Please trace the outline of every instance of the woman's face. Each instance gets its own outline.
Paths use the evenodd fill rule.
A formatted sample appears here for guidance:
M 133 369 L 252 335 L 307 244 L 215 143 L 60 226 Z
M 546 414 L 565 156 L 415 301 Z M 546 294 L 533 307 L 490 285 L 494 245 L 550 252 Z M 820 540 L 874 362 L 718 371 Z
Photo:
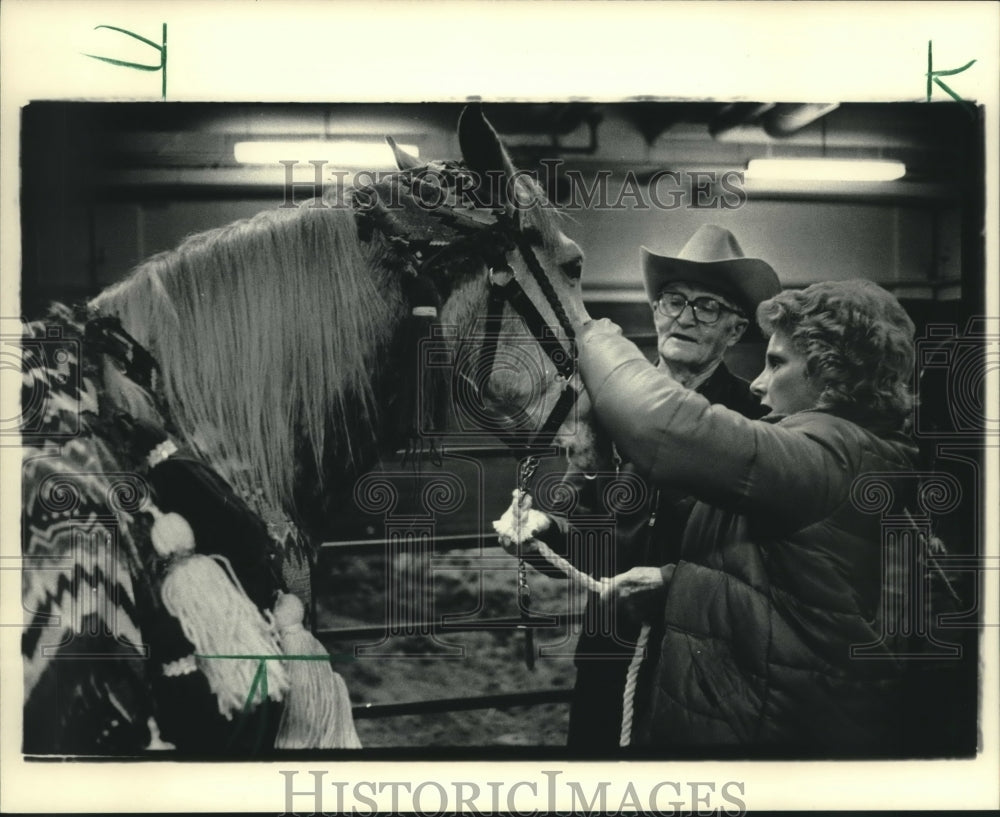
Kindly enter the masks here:
M 800 411 L 815 408 L 822 392 L 806 374 L 806 358 L 793 345 L 785 333 L 778 331 L 770 339 L 766 353 L 764 369 L 750 386 L 751 391 L 760 398 L 762 404 L 770 408 L 773 414 L 790 415 Z

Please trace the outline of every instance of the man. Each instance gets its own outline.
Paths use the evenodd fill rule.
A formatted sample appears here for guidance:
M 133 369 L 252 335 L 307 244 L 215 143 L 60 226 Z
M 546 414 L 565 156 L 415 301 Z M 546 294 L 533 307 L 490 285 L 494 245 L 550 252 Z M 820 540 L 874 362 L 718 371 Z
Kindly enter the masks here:
M 603 599 L 590 597 L 576 651 L 577 674 L 571 706 L 568 747 L 585 753 L 614 751 L 619 745 L 626 673 L 634 652 L 643 612 L 655 610 L 665 592 L 664 570 L 679 557 L 680 538 L 693 501 L 682 492 L 635 484 L 638 479 L 631 465 L 625 462 L 620 479 L 609 474 L 591 480 L 580 474 L 567 475 L 565 485 L 577 498 L 576 509 L 569 519 L 534 514 L 532 529 L 556 551 L 564 554 L 580 569 L 597 578 L 611 577 Z M 754 419 L 765 413 L 745 381 L 729 372 L 722 356 L 741 339 L 758 304 L 781 291 L 777 275 L 765 261 L 745 257 L 734 235 L 717 225 L 701 226 L 676 257 L 663 256 L 642 248 L 644 282 L 657 334 L 658 366 L 680 385 L 697 392 L 709 401 Z M 579 517 L 615 515 L 614 540 L 587 545 L 587 523 Z M 630 483 L 645 499 L 627 510 L 608 506 L 604 500 L 613 482 Z M 535 553 L 526 559 L 541 571 L 559 576 Z M 646 667 L 651 667 L 658 639 L 652 638 Z M 513 540 L 501 533 L 501 542 L 509 547 Z
M 917 450 L 900 432 L 912 404 L 909 387 L 914 357 L 913 323 L 892 296 L 867 280 L 816 284 L 801 291 L 787 291 L 761 304 L 756 315 L 769 340 L 765 369 L 750 387 L 771 411 L 765 422 L 753 422 L 684 388 L 664 371 L 657 371 L 609 321 L 590 321 L 577 331 L 580 370 L 598 417 L 623 453 L 652 484 L 687 491 L 697 499 L 685 529 L 679 560 L 662 571 L 667 587 L 655 617 L 661 625 L 659 655 L 650 686 L 638 704 L 633 742 L 675 751 L 749 749 L 793 756 L 864 756 L 904 751 L 900 663 L 890 634 L 903 629 L 884 620 L 896 608 L 883 604 L 881 517 L 853 493 L 859 477 L 887 478 L 913 470 Z M 866 659 L 855 657 L 851 648 L 866 645 Z

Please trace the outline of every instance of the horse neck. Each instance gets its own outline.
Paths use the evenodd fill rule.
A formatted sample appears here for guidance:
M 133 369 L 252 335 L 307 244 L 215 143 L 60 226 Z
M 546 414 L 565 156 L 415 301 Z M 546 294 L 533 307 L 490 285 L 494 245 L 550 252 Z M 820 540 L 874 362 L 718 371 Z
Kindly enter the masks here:
M 299 470 L 297 477 L 296 504 L 300 511 L 302 526 L 315 538 L 322 538 L 336 533 L 337 518 L 353 507 L 353 492 L 358 479 L 365 473 L 380 465 L 390 468 L 401 460 L 404 452 L 418 445 L 421 437 L 441 430 L 449 395 L 447 370 L 427 367 L 422 359 L 427 349 L 420 342 L 431 335 L 434 318 L 413 314 L 414 303 L 400 284 L 400 306 L 390 329 L 390 339 L 377 358 L 377 365 L 370 374 L 376 411 L 370 422 L 362 420 L 360 412 L 352 415 L 354 424 L 340 430 L 341 443 L 328 449 L 324 458 L 323 494 L 316 493 L 315 486 L 319 483 L 310 456 L 298 455 Z M 399 279 L 389 276 L 387 286 L 394 286 Z

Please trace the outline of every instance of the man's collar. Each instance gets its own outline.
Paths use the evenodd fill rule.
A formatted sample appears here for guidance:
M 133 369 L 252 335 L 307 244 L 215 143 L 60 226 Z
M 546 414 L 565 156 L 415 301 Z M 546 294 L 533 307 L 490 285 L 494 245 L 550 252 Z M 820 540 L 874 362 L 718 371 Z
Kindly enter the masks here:
M 700 392 L 704 391 L 705 387 L 715 378 L 720 369 L 728 373 L 721 359 L 720 359 L 712 369 L 702 373 L 697 376 L 691 381 L 687 383 L 682 383 L 688 389 Z M 668 364 L 664 361 L 662 357 L 658 358 L 658 368 L 664 370 L 669 374 L 679 383 L 681 382 L 671 370 Z
M 722 402 L 722 394 L 728 394 L 733 387 L 734 382 L 741 384 L 745 382 L 731 373 L 723 361 L 720 361 L 718 365 L 704 382 L 699 386 L 698 391 L 709 398 L 713 402 Z

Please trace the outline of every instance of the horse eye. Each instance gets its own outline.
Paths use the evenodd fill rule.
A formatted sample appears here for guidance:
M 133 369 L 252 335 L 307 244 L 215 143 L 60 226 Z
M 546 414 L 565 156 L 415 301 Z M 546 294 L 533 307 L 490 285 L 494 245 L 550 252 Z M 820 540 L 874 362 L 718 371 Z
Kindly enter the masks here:
M 525 227 L 522 231 L 523 236 L 527 241 L 530 246 L 537 247 L 542 247 L 544 244 L 544 237 L 540 230 L 534 227 Z
M 566 276 L 572 280 L 577 280 L 582 277 L 583 265 L 583 259 L 578 257 L 561 264 L 561 268 Z

